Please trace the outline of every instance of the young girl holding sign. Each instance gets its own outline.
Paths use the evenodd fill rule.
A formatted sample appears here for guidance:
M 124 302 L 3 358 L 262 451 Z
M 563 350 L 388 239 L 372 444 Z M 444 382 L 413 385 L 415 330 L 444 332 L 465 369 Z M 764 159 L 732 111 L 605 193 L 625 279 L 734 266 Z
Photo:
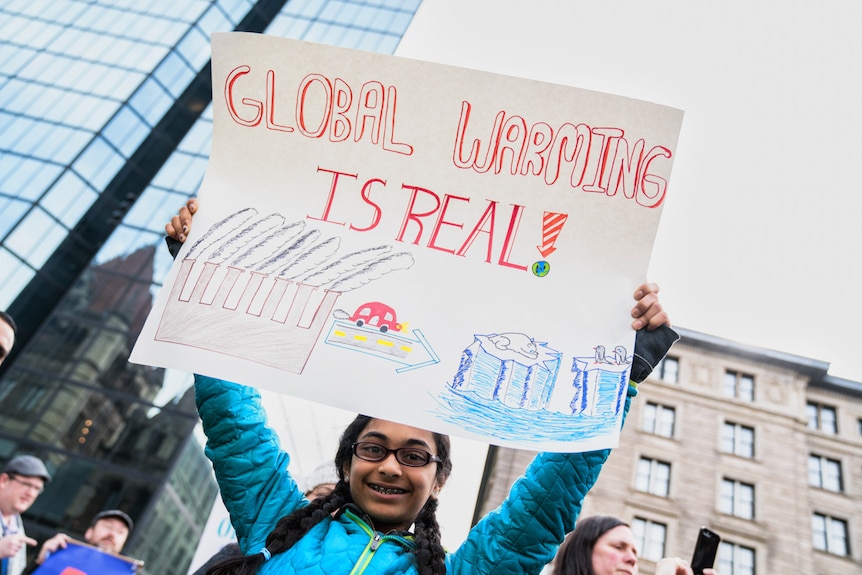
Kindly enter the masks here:
M 449 437 L 401 424 L 360 415 L 343 431 L 334 461 L 340 477 L 333 493 L 309 503 L 287 470 L 290 456 L 280 448 L 277 435 L 268 426 L 258 390 L 205 376 L 195 376 L 196 399 L 207 440 L 206 454 L 213 462 L 221 493 L 245 556 L 228 560 L 208 571 L 208 575 L 299 574 L 418 574 L 423 575 L 503 573 L 524 574 L 539 573 L 553 558 L 566 533 L 573 529 L 585 495 L 595 482 L 610 450 L 576 453 L 539 453 L 503 504 L 472 528 L 465 542 L 451 554 L 443 549 L 436 517 L 437 497 L 452 471 Z M 678 338 L 657 298 L 658 286 L 644 283 L 635 291 L 632 327 L 638 331 L 624 415 L 641 382 Z M 197 205 L 192 199 L 165 228 L 175 243 L 186 240 Z

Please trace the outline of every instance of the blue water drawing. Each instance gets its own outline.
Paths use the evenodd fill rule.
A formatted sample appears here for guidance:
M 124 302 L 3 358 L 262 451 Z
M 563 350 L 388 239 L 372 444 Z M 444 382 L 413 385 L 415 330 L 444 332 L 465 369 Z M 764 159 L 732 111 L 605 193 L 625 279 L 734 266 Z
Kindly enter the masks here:
M 531 441 L 569 441 L 595 438 L 613 432 L 623 405 L 631 360 L 623 346 L 616 346 L 609 355 L 600 344 L 593 349 L 593 355 L 573 357 L 567 374 L 562 366 L 563 353 L 523 333 L 509 332 L 488 335 L 474 334 L 474 340 L 462 353 L 457 371 L 442 393 L 437 396 L 437 416 L 466 430 L 504 440 L 517 441 L 529 437 Z

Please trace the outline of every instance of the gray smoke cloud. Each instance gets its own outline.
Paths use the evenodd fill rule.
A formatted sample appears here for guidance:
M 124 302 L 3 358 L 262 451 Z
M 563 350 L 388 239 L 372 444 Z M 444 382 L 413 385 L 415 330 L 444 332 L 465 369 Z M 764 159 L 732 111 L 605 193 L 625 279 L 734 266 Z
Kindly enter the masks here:
M 359 288 L 390 273 L 411 267 L 415 261 L 409 252 L 390 253 L 393 246 L 383 245 L 339 255 L 342 238 L 335 236 L 324 237 L 320 229 L 308 229 L 305 221 L 297 221 L 284 225 L 285 218 L 280 214 L 275 213 L 253 220 L 259 213 L 253 208 L 245 208 L 217 222 L 194 244 L 187 257 L 198 259 L 204 254 L 209 254 L 206 260 L 216 263 L 231 261 L 229 265 L 275 275 L 330 290 L 344 292 Z

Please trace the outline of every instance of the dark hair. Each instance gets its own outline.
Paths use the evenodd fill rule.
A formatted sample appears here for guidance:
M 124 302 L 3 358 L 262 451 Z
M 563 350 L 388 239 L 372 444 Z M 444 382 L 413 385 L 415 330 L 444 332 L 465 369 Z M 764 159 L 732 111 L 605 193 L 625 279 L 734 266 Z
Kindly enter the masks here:
M 11 315 L 4 311 L 0 311 L 0 318 L 8 324 L 12 329 L 14 335 L 17 335 L 17 326 L 14 320 Z
M 320 498 L 280 519 L 266 539 L 266 548 L 273 555 L 287 551 L 313 527 L 352 500 L 349 486 L 344 477 L 344 468 L 353 458 L 352 446 L 358 439 L 361 433 L 374 418 L 359 414 L 342 433 L 334 461 L 340 479 L 331 494 Z M 445 552 L 441 543 L 439 526 L 436 518 L 437 498 L 429 498 L 415 520 L 414 547 L 413 551 L 419 575 L 445 575 Z M 224 560 L 207 571 L 207 575 L 254 575 L 265 560 L 261 553 Z M 452 471 L 450 439 L 446 435 L 433 433 L 438 456 L 444 461 L 437 463 L 437 479 L 444 483 Z
M 608 531 L 619 526 L 629 526 L 617 517 L 601 515 L 597 515 L 582 519 L 577 522 L 575 530 L 570 533 L 558 551 L 554 562 L 553 575 L 595 575 L 592 566 L 592 555 L 595 544 L 600 537 Z

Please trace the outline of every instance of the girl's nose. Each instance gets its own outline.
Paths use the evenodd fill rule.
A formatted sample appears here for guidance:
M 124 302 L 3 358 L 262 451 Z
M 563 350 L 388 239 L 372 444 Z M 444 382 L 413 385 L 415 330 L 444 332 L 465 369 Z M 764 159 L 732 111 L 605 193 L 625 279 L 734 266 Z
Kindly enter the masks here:
M 384 459 L 379 462 L 379 468 L 380 472 L 389 475 L 401 475 L 402 471 L 401 464 L 397 460 L 394 452 L 390 452 Z

